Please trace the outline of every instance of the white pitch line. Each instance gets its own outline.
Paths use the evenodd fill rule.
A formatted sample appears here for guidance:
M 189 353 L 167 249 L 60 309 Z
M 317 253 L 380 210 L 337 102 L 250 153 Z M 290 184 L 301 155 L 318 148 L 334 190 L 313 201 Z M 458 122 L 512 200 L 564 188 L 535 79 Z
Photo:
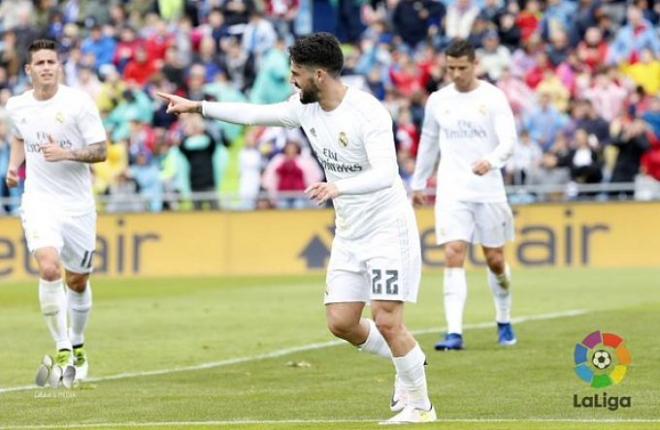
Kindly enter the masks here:
M 311 419 L 307 420 L 297 419 L 283 420 L 220 420 L 198 421 L 167 421 L 111 423 L 112 422 L 59 425 L 21 425 L 0 427 L 0 430 L 74 429 L 97 428 L 131 428 L 169 426 L 178 428 L 185 427 L 208 426 L 232 426 L 255 425 L 280 425 L 303 424 L 346 424 L 377 423 L 385 420 L 367 419 Z M 660 419 L 646 419 L 640 418 L 618 419 L 542 418 L 496 418 L 492 419 L 470 418 L 451 418 L 437 420 L 436 424 L 449 423 L 480 423 L 485 424 L 508 423 L 561 423 L 602 424 L 619 423 L 623 424 L 630 423 L 660 423 Z
M 305 345 L 277 350 L 267 353 L 244 357 L 235 358 L 189 366 L 148 371 L 119 373 L 120 374 L 89 378 L 86 382 L 97 382 L 153 376 L 215 368 L 279 357 L 291 354 L 322 349 L 340 345 L 347 345 L 344 340 L 333 340 L 325 342 L 313 343 Z M 512 323 L 522 323 L 530 321 L 545 320 L 577 316 L 587 314 L 587 310 L 569 310 L 565 311 L 512 318 Z M 39 389 L 36 385 L 27 385 L 14 387 L 0 388 L 0 394 L 6 393 Z M 496 326 L 493 322 L 482 322 L 484 323 L 466 324 L 463 329 L 472 330 L 487 328 Z M 437 327 L 412 331 L 413 335 L 441 332 L 444 328 Z

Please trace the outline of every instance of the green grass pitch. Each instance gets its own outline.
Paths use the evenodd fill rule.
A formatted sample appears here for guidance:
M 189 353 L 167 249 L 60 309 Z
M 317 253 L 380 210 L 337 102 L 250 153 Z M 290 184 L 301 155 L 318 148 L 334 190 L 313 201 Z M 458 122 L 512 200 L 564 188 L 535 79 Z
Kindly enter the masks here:
M 0 285 L 0 363 L 0 428 L 191 428 L 282 429 L 378 429 L 377 421 L 388 418 L 393 372 L 391 362 L 367 355 L 333 340 L 325 326 L 323 304 L 323 274 L 303 277 L 183 279 L 94 279 L 94 308 L 87 336 L 91 381 L 71 391 L 17 387 L 30 386 L 41 356 L 54 351 L 38 307 L 36 282 Z M 514 271 L 514 317 L 528 317 L 516 325 L 520 344 L 507 349 L 497 346 L 492 300 L 484 271 L 470 271 L 465 335 L 467 350 L 442 354 L 433 350 L 444 322 L 440 271 L 425 274 L 418 304 L 407 306 L 406 319 L 427 355 L 429 389 L 441 422 L 415 427 L 446 429 L 660 429 L 660 269 L 536 269 Z M 574 407 L 574 395 L 581 399 L 604 391 L 593 389 L 578 379 L 574 372 L 573 353 L 574 345 L 595 329 L 622 335 L 632 355 L 632 364 L 623 383 L 606 388 L 608 397 L 631 397 L 632 406 L 618 409 Z

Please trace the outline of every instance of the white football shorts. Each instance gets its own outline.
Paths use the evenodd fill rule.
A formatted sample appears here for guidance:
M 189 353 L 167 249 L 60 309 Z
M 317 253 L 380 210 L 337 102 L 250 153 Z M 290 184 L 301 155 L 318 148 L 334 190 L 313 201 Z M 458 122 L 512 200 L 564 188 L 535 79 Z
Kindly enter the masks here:
M 505 202 L 486 203 L 445 200 L 436 202 L 435 212 L 436 222 L 436 237 L 438 245 L 453 241 L 462 241 L 494 248 L 504 246 L 507 241 L 514 241 L 515 235 L 513 216 L 510 206 Z
M 391 225 L 382 225 L 358 240 L 349 240 L 339 237 L 334 238 L 326 279 L 325 304 L 344 302 L 368 302 L 376 300 L 416 302 L 421 275 L 421 253 L 418 229 L 414 213 L 411 207 L 404 209 Z
M 77 273 L 91 273 L 93 269 L 93 261 L 96 245 L 96 227 L 97 215 L 95 211 L 82 214 L 72 215 L 52 208 L 31 204 L 23 204 L 21 211 L 21 218 L 28 249 L 32 253 L 41 248 L 52 247 L 58 250 L 62 264 L 67 271 Z

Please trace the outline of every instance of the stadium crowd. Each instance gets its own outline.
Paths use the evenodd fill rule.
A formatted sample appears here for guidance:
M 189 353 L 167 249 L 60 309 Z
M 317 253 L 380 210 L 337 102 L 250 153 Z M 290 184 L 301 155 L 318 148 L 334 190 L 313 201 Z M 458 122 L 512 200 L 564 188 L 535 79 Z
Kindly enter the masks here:
M 479 48 L 480 75 L 504 90 L 514 110 L 520 138 L 512 159 L 505 169 L 507 183 L 517 185 L 557 185 L 561 198 L 629 198 L 634 191 L 578 192 L 575 184 L 642 182 L 649 191 L 660 187 L 660 36 L 658 29 L 660 5 L 652 0 L 518 0 L 396 0 L 376 1 L 354 0 L 159 0 L 107 1 L 93 0 L 3 0 L 0 5 L 0 106 L 11 96 L 30 87 L 24 72 L 28 43 L 39 36 L 59 41 L 66 84 L 87 91 L 98 103 L 110 141 L 107 161 L 94 166 L 95 188 L 108 211 L 171 210 L 188 206 L 218 208 L 218 194 L 238 197 L 222 201 L 222 207 L 236 209 L 309 206 L 297 193 L 323 176 L 301 131 L 266 127 L 246 127 L 206 120 L 199 115 L 176 117 L 166 114 L 164 102 L 155 96 L 156 91 L 174 92 L 194 100 L 243 101 L 274 104 L 291 96 L 287 47 L 295 36 L 323 29 L 335 33 L 345 45 L 344 82 L 370 90 L 392 113 L 402 178 L 409 180 L 413 171 L 427 96 L 446 82 L 441 52 L 452 38 L 466 38 Z M 9 157 L 10 128 L 4 108 L 0 107 L 0 173 L 4 177 Z M 2 185 L 0 197 L 20 193 Z M 516 198 L 535 200 L 541 196 L 527 194 Z M 0 212 L 14 210 L 10 205 L 2 205 Z

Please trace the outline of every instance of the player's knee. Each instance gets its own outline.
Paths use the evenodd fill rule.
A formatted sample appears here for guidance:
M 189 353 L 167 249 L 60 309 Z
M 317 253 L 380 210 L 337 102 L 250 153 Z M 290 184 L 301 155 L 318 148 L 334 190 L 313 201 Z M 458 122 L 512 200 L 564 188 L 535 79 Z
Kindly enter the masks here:
M 448 267 L 462 267 L 464 262 L 465 256 L 465 249 L 463 245 L 455 244 L 447 244 L 445 247 L 445 254 L 446 262 Z
M 392 339 L 399 335 L 403 327 L 400 321 L 398 321 L 391 315 L 386 313 L 382 314 L 376 316 L 375 321 L 376 327 L 386 340 Z
M 328 319 L 327 324 L 329 331 L 335 336 L 339 338 L 345 339 L 349 338 L 355 329 L 354 324 L 349 323 L 345 321 L 338 320 Z
M 88 275 L 84 274 L 67 274 L 66 279 L 66 283 L 69 288 L 77 293 L 81 293 L 85 291 L 87 285 Z
M 61 278 L 61 267 L 59 262 L 50 260 L 40 261 L 40 277 L 45 280 L 51 282 L 55 281 Z
M 487 264 L 491 271 L 498 274 L 504 272 L 505 268 L 505 261 L 503 253 L 499 252 L 493 252 L 486 256 Z

